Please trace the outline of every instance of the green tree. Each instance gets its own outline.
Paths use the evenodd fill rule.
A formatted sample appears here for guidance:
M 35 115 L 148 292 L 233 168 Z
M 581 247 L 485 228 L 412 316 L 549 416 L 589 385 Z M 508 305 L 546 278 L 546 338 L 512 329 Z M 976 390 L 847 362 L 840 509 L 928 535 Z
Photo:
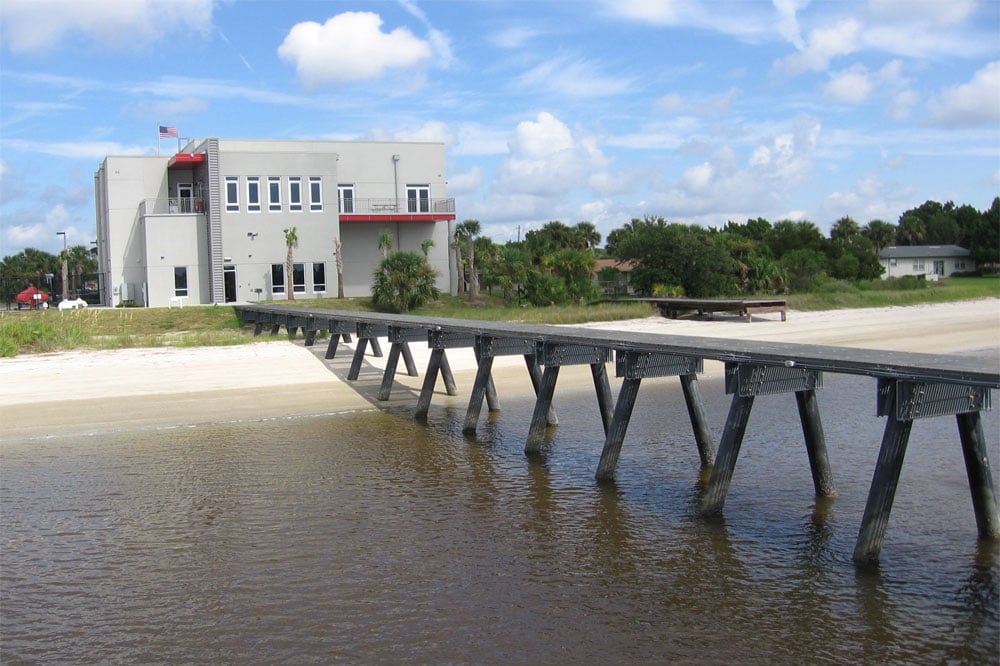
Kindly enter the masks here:
M 877 256 L 883 248 L 894 245 L 896 232 L 896 227 L 889 223 L 879 219 L 873 219 L 866 224 L 861 230 L 861 235 L 869 240 Z
M 382 254 L 383 260 L 387 258 L 388 254 L 393 248 L 393 236 L 391 230 L 385 229 L 378 235 L 378 248 Z
M 817 250 L 803 248 L 789 251 L 781 258 L 780 262 L 787 273 L 789 289 L 794 292 L 807 292 L 813 290 L 823 282 L 826 277 L 826 270 L 827 258 L 823 253 Z
M 436 281 L 437 274 L 419 253 L 408 251 L 394 251 L 382 260 L 373 275 L 372 292 L 372 302 L 379 309 L 399 313 L 406 313 L 411 309 L 433 301 L 439 297 Z
M 845 244 L 852 244 L 856 238 L 860 236 L 861 229 L 857 222 L 847 215 L 836 221 L 832 226 L 830 232 L 830 239 Z
M 805 250 L 822 251 L 826 240 L 820 230 L 814 223 L 804 220 L 799 221 L 783 220 L 774 224 L 765 241 L 770 248 L 774 257 L 780 260 L 786 253 L 796 250 Z
M 466 247 L 466 257 L 468 273 L 469 293 L 469 301 L 471 302 L 479 300 L 479 280 L 475 265 L 475 256 L 474 243 L 475 237 L 481 232 L 481 226 L 478 220 L 468 219 L 456 226 L 455 233 L 456 237 L 464 239 Z
M 601 234 L 597 230 L 595 225 L 588 221 L 581 221 L 575 225 L 574 229 L 581 240 L 588 249 L 595 250 L 600 243 L 602 238 Z
M 496 277 L 496 281 L 502 291 L 505 304 L 511 305 L 520 288 L 527 280 L 529 274 L 532 270 L 530 257 L 520 244 L 509 243 L 498 248 L 497 257 L 493 269 L 493 273 Z
M 599 294 L 597 285 L 594 281 L 593 276 L 596 261 L 592 252 L 571 248 L 563 248 L 547 256 L 543 262 L 543 267 L 562 281 L 564 289 L 561 302 L 583 303 L 596 299 Z
M 294 251 L 298 246 L 299 240 L 296 227 L 292 226 L 283 230 L 287 250 L 286 259 L 286 279 L 287 283 L 286 292 L 288 300 L 294 300 Z
M 67 254 L 68 258 L 68 268 L 71 278 L 71 289 L 78 294 L 82 287 L 82 275 L 97 272 L 97 261 L 86 247 L 82 245 L 77 245 L 72 247 L 68 248 Z
M 995 270 L 1000 260 L 1000 197 L 995 197 L 990 208 L 982 212 L 976 222 L 970 225 L 967 231 L 968 245 L 972 257 L 980 266 Z
M 618 239 L 617 258 L 621 260 L 635 260 L 638 265 L 632 272 L 631 283 L 641 293 L 650 296 L 657 285 L 680 285 L 688 296 L 698 298 L 733 294 L 739 291 L 735 275 L 735 264 L 721 240 L 699 227 L 666 222 L 663 218 L 648 219 L 640 221 L 634 220 L 632 230 Z

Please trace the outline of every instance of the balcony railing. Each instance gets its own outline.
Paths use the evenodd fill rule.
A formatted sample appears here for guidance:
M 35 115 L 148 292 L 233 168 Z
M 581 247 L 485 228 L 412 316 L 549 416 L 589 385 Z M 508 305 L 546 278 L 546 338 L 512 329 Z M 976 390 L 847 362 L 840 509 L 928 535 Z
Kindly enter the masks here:
M 203 214 L 206 209 L 205 202 L 202 198 L 188 197 L 172 197 L 170 198 L 153 198 L 143 200 L 140 206 L 140 215 L 178 215 Z
M 380 198 L 364 198 L 340 199 L 340 213 L 345 214 L 377 215 L 388 214 L 422 214 L 455 213 L 455 202 L 453 198 L 401 198 L 384 197 Z

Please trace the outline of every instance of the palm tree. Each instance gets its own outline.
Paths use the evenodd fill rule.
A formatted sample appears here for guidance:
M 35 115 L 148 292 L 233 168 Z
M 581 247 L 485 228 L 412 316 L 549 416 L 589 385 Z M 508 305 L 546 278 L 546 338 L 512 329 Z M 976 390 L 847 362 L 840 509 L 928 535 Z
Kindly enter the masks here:
M 67 253 L 68 259 L 68 265 L 72 278 L 72 289 L 78 294 L 82 287 L 82 275 L 86 272 L 92 272 L 93 268 L 94 260 L 87 248 L 82 245 L 77 245 L 69 248 Z
M 462 255 L 463 240 L 460 235 L 456 226 L 454 237 L 450 247 L 454 250 L 455 255 L 457 278 L 457 292 L 459 294 L 465 290 L 464 269 Z
M 286 292 L 288 300 L 294 300 L 294 260 L 293 253 L 295 248 L 297 248 L 299 240 L 297 233 L 297 228 L 294 226 L 283 230 L 287 249 L 286 264 L 287 288 Z
M 342 243 L 340 237 L 338 236 L 334 238 L 335 252 L 335 262 L 337 274 L 338 288 L 338 299 L 342 299 L 346 296 L 344 295 L 343 274 L 343 266 Z
M 831 239 L 840 241 L 841 243 L 850 244 L 853 238 L 860 234 L 860 228 L 857 222 L 848 216 L 846 216 L 836 221 L 832 226 L 830 232 Z
M 428 258 L 430 249 L 434 246 L 434 241 L 431 239 L 426 239 L 421 242 L 421 249 L 425 258 Z
M 602 237 L 594 224 L 588 221 L 580 221 L 575 227 L 575 231 L 584 242 L 589 249 L 594 250 L 600 242 Z
M 474 258 L 474 237 L 480 233 L 481 229 L 479 221 L 474 219 L 469 219 L 456 226 L 455 236 L 463 238 L 466 242 L 466 256 L 468 265 L 469 277 L 469 302 L 478 300 L 479 296 L 479 282 L 475 267 Z
M 390 230 L 386 229 L 379 234 L 378 241 L 378 248 L 381 252 L 383 260 L 387 258 L 389 252 L 393 246 L 393 238 Z
M 861 229 L 861 234 L 867 238 L 872 244 L 877 255 L 882 249 L 891 245 L 894 243 L 896 234 L 896 226 L 879 219 L 873 219 Z

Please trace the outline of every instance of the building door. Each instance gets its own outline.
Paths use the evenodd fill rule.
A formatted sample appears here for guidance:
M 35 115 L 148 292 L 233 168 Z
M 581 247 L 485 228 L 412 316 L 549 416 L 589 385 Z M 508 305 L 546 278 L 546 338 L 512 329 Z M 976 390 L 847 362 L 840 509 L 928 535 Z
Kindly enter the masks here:
M 189 184 L 177 184 L 177 190 L 178 204 L 180 213 L 189 213 L 193 212 L 193 185 Z
M 226 303 L 237 302 L 237 290 L 236 267 L 232 265 L 226 265 L 224 268 L 224 295 Z
M 933 262 L 934 272 L 935 274 L 943 277 L 945 274 L 945 264 L 944 260 L 936 260 Z
M 429 186 L 425 185 L 407 185 L 408 213 L 424 213 L 429 212 Z

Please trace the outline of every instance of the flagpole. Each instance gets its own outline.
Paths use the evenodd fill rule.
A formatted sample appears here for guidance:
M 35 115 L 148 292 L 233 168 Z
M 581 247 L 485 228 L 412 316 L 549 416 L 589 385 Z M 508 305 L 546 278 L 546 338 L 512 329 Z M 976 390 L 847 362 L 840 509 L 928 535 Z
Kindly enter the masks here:
M 160 142 L 161 140 L 159 132 L 159 125 L 157 120 L 157 156 L 160 156 Z

